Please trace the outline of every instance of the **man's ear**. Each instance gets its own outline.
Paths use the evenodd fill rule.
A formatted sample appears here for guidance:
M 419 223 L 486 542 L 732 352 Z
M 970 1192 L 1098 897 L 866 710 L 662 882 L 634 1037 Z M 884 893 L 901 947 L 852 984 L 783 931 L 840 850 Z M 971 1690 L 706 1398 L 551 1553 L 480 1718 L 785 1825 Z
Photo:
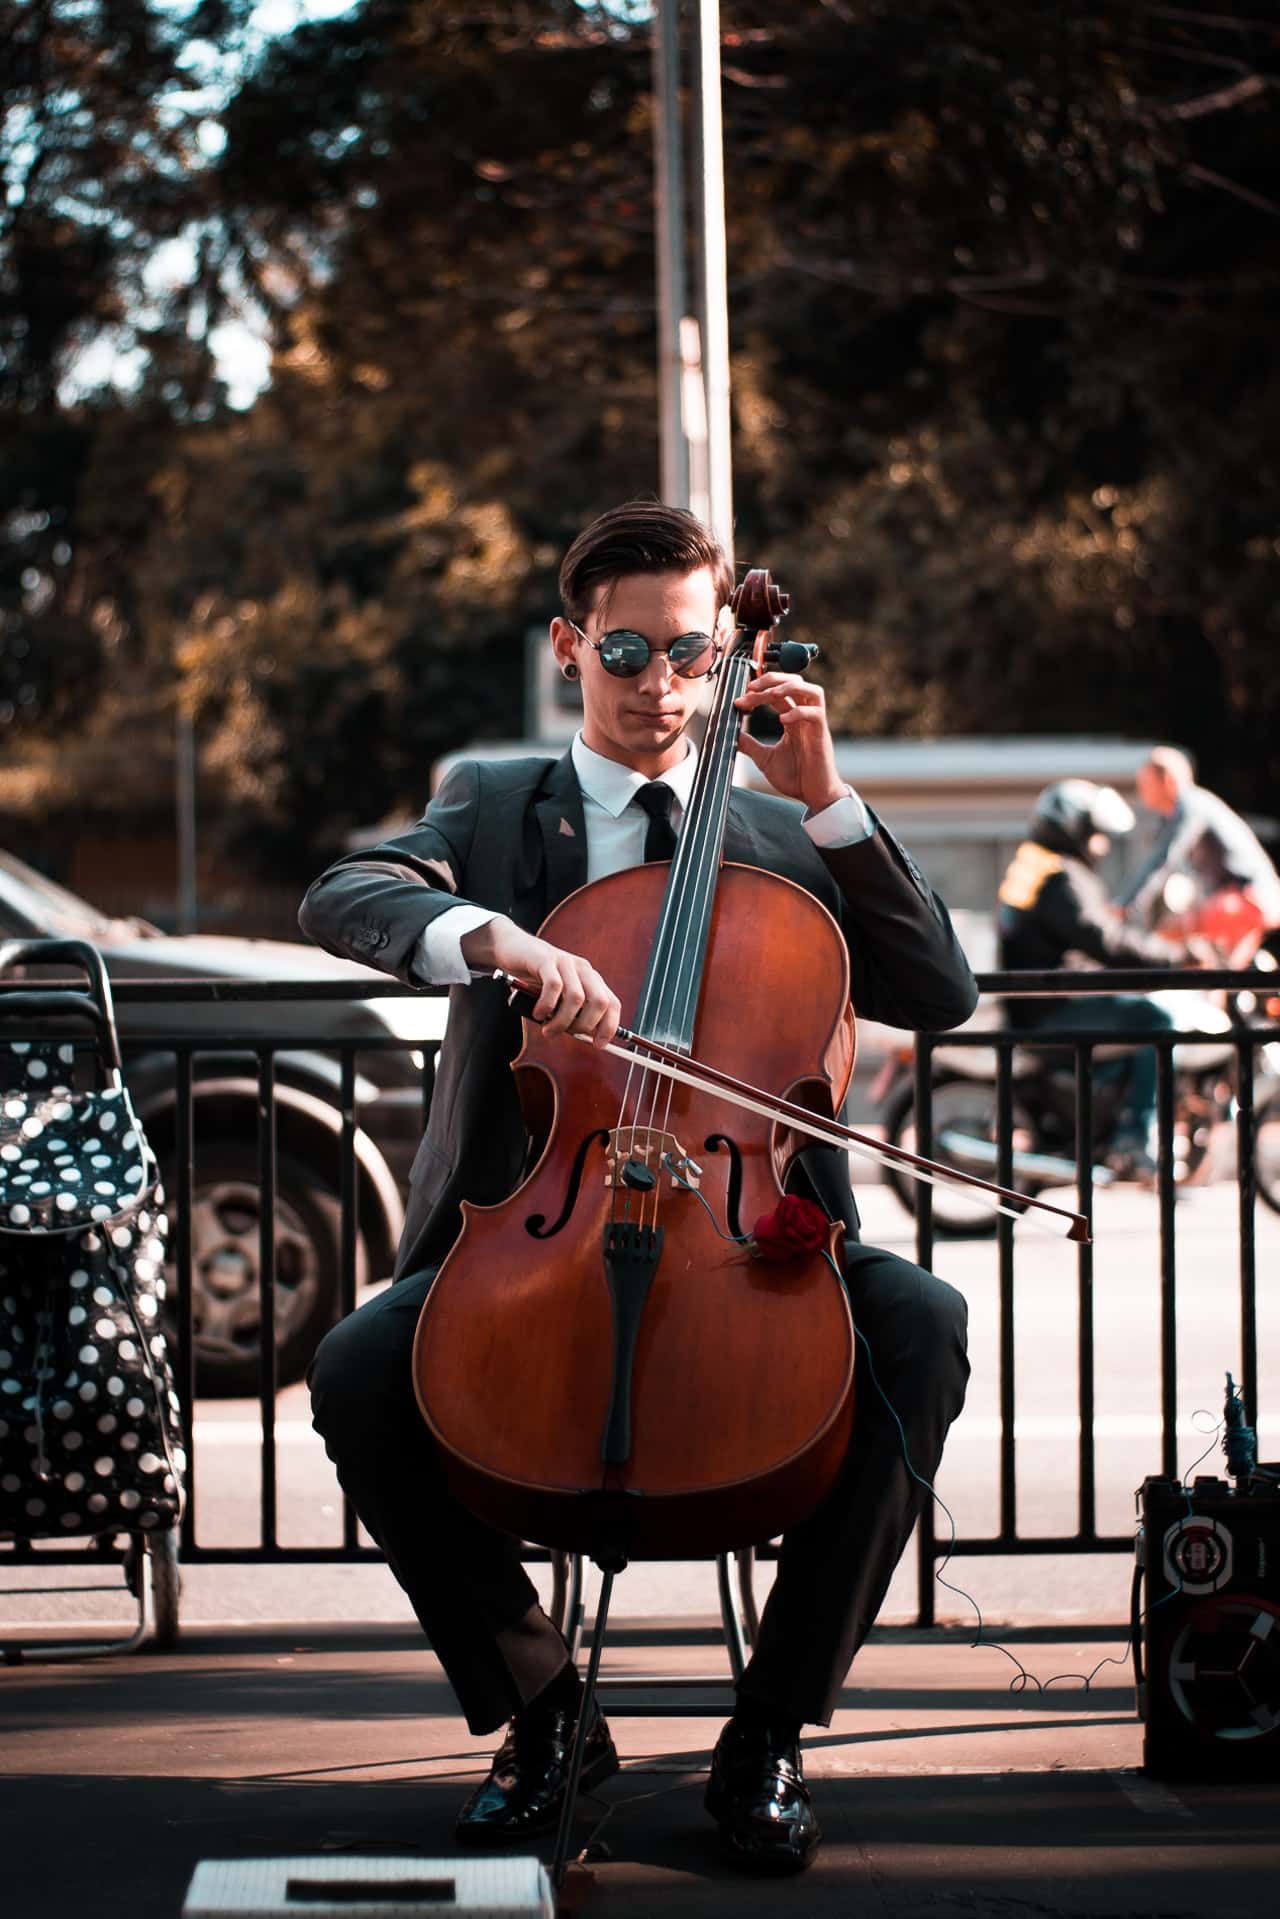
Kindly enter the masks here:
M 563 672 L 566 666 L 576 666 L 575 648 L 578 636 L 570 623 L 559 615 L 550 622 L 550 636 L 551 644 L 558 668 Z

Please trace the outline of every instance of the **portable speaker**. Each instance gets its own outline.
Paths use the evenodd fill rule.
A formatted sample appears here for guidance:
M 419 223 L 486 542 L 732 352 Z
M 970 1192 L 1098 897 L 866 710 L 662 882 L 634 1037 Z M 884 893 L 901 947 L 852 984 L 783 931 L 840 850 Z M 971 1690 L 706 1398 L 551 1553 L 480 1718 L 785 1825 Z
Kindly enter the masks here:
M 426 1919 L 435 1914 L 470 1915 L 472 1919 L 553 1919 L 554 1905 L 547 1873 L 537 1859 L 529 1856 L 470 1859 L 438 1859 L 323 1855 L 318 1857 L 203 1861 L 198 1864 L 187 1892 L 181 1919 L 345 1919 L 377 1912 L 378 1919 Z
M 1172 1478 L 1148 1477 L 1139 1491 L 1140 1526 L 1134 1587 L 1133 1647 L 1139 1712 L 1144 1724 L 1143 1769 L 1154 1776 L 1207 1779 L 1280 1776 L 1280 1465 L 1259 1466 L 1236 1488 L 1223 1479 L 1198 1477 L 1187 1486 Z

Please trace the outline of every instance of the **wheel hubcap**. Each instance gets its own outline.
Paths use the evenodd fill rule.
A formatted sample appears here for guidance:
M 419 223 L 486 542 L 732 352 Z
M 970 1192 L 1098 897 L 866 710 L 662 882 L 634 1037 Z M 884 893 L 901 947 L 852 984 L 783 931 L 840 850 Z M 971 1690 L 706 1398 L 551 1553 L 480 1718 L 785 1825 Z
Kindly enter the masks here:
M 213 1360 L 243 1359 L 258 1354 L 261 1326 L 260 1277 L 261 1206 L 257 1186 L 247 1181 L 225 1180 L 197 1188 L 192 1201 L 192 1321 L 197 1357 Z M 276 1346 L 281 1347 L 308 1317 L 319 1291 L 318 1254 L 296 1211 L 277 1194 L 274 1227 L 274 1317 Z

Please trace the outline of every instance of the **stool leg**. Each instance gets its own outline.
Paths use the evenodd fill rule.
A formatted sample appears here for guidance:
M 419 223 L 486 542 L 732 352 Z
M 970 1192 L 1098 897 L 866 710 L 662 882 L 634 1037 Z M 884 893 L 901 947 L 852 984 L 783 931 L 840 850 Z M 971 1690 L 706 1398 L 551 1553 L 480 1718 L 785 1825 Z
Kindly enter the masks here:
M 754 1588 L 754 1575 L 756 1563 L 756 1553 L 754 1548 L 746 1548 L 736 1552 L 741 1613 L 748 1645 L 754 1646 L 759 1640 L 759 1617 Z
M 584 1569 L 583 1558 L 580 1553 L 573 1553 L 570 1561 L 565 1623 L 562 1629 L 571 1658 L 576 1665 L 580 1655 L 584 1623 Z
M 579 1710 L 568 1782 L 561 1814 L 551 1875 L 553 1889 L 558 1892 L 562 1883 L 567 1863 L 576 1800 L 583 1762 L 586 1739 L 592 1718 L 601 1658 L 615 1573 L 611 1568 L 604 1571 L 597 1609 L 591 1652 Z
M 548 1616 L 565 1641 L 572 1661 L 576 1664 L 580 1653 L 583 1624 L 583 1562 L 581 1554 L 556 1549 L 551 1553 L 552 1587 L 548 1608 Z
M 553 1625 L 567 1638 L 566 1629 L 568 1577 L 570 1554 L 556 1548 L 551 1552 L 552 1588 L 547 1612 Z
M 722 1624 L 734 1684 L 741 1679 L 747 1662 L 747 1652 L 730 1577 L 730 1558 L 728 1553 L 722 1552 L 717 1555 L 717 1572 Z

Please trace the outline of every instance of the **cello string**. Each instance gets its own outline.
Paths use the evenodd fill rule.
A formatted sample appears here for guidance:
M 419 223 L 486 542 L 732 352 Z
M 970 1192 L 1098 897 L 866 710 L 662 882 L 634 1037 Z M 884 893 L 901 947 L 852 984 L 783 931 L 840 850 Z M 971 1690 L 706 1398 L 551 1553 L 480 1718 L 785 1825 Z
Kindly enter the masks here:
M 668 1022 L 682 1037 L 675 1043 L 684 1051 L 691 1050 L 696 995 L 700 987 L 721 846 L 725 829 L 737 724 L 741 717 L 732 703 L 751 673 L 749 660 L 739 653 L 726 661 L 720 695 L 704 747 L 705 770 L 700 766 L 692 833 L 691 860 L 695 883 L 682 887 L 673 924 L 663 1007 Z
M 696 903 L 703 910 L 695 941 L 693 928 L 682 929 L 698 956 L 697 966 L 686 967 L 673 992 L 672 1020 L 687 1037 L 683 1050 L 691 1057 L 698 1002 L 710 948 L 712 898 L 718 879 L 732 793 L 734 765 L 743 718 L 735 702 L 755 674 L 756 664 L 749 644 L 732 655 L 725 665 L 726 684 L 716 711 L 716 722 L 708 742 L 707 788 L 714 797 L 704 809 L 700 852 L 704 881 L 702 899 Z
M 725 658 L 710 727 L 698 766 L 683 829 L 676 844 L 653 943 L 651 969 L 645 983 L 637 1025 L 643 1032 L 659 1022 L 679 1051 L 691 1053 L 690 1009 L 698 966 L 689 964 L 696 922 L 707 917 L 714 875 L 709 869 L 709 852 L 717 837 L 722 838 L 727 799 L 725 784 L 726 742 L 732 743 L 737 678 L 746 684 L 741 654 Z M 624 1085 L 617 1131 L 626 1131 L 625 1116 L 634 1101 L 629 1156 L 634 1158 L 637 1129 L 668 1137 L 676 1083 L 662 1087 L 659 1076 L 642 1074 L 637 1093 L 633 1066 Z M 653 1223 L 656 1227 L 661 1191 L 661 1168 L 653 1193 Z M 718 773 L 726 798 L 715 808 L 706 796 L 716 791 Z M 645 1225 L 649 1209 L 647 1194 L 639 1201 L 640 1225 Z
M 683 831 L 678 837 L 653 939 L 649 971 L 646 976 L 637 1013 L 637 1026 L 642 1030 L 650 1030 L 663 1001 L 674 954 L 679 950 L 679 907 L 687 889 L 687 875 L 697 849 L 697 832 Z M 629 1103 L 635 1101 L 634 1115 L 630 1122 L 632 1155 L 646 1092 L 650 1099 L 649 1122 L 652 1127 L 659 1095 L 641 1079 L 636 1093 L 634 1070 L 628 1076 L 623 1092 L 618 1126 L 622 1130 Z M 700 811 L 698 800 L 705 781 L 705 765 L 700 758 L 685 824 L 690 825 Z
M 722 662 L 716 703 L 696 774 L 685 825 L 676 846 L 671 879 L 665 892 L 654 943 L 655 966 L 647 981 L 640 1011 L 647 1023 L 659 1018 L 667 1022 L 688 1018 L 688 998 L 692 981 L 687 967 L 683 979 L 684 1005 L 677 996 L 682 988 L 681 975 L 674 970 L 688 957 L 692 934 L 698 918 L 706 913 L 715 877 L 706 871 L 711 843 L 722 834 L 727 797 L 713 810 L 708 794 L 713 794 L 717 779 L 725 787 L 726 741 L 738 716 L 732 702 L 736 695 L 735 679 L 745 683 L 742 655 L 730 655 Z M 673 1036 L 671 1042 L 688 1051 L 688 1035 L 681 1040 Z
M 688 959 L 691 934 L 690 921 L 697 918 L 697 895 L 705 886 L 708 843 L 707 798 L 715 762 L 712 720 L 711 738 L 704 746 L 680 837 L 677 842 L 654 950 L 656 958 L 652 1012 L 653 1020 L 680 1052 L 692 1050 L 678 1020 L 681 961 Z M 665 1088 L 653 1082 L 649 1108 L 650 1129 L 668 1136 L 676 1085 L 670 1081 Z M 718 689 L 717 713 L 724 700 L 723 689 Z
M 677 858 L 688 848 L 667 898 L 672 906 L 662 930 L 663 945 L 653 1013 L 671 1032 L 670 1044 L 687 1054 L 691 1051 L 695 1001 L 705 957 L 709 922 L 726 819 L 738 715 L 733 701 L 749 676 L 749 662 L 740 654 L 725 659 L 717 701 L 700 758 L 698 773 L 677 852 Z
M 675 1049 L 691 1056 L 696 995 L 705 962 L 711 900 L 717 874 L 711 863 L 723 840 L 737 713 L 733 703 L 740 682 L 746 684 L 743 656 L 736 655 L 724 661 L 724 673 L 700 761 L 696 783 L 676 853 L 678 858 L 687 840 L 689 850 L 677 876 L 675 866 L 664 901 L 672 900 L 674 909 L 664 935 L 659 976 L 658 1009 L 665 1027 L 671 1028 Z M 668 1081 L 664 1098 L 655 1086 L 650 1112 L 651 1128 L 674 1140 L 670 1123 L 677 1082 Z M 702 939 L 694 938 L 701 924 Z M 662 1103 L 661 1123 L 656 1119 Z

